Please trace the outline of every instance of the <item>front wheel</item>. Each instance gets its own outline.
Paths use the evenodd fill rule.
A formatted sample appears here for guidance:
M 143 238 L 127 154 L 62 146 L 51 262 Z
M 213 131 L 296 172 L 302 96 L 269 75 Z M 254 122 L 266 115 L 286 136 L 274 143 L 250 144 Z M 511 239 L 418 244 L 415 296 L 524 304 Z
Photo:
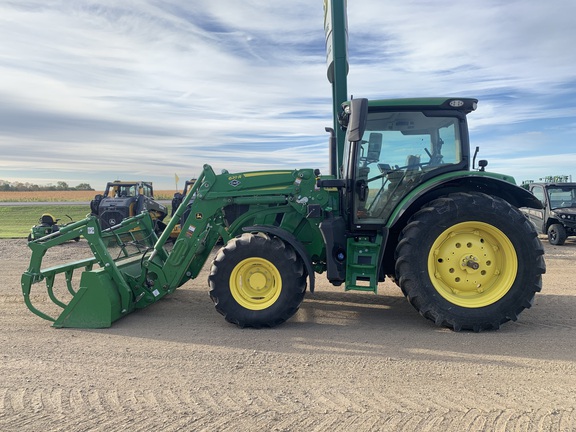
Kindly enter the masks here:
M 553 245 L 563 245 L 567 237 L 566 230 L 562 224 L 553 224 L 549 226 L 547 233 L 549 242 L 549 243 Z
M 210 295 L 215 305 L 216 310 L 224 316 L 226 320 L 241 327 L 272 327 L 289 319 L 298 309 L 304 297 L 306 286 L 306 275 L 302 261 L 290 245 L 278 238 L 262 234 L 247 233 L 231 240 L 222 248 L 213 261 L 209 277 Z
M 413 306 L 424 316 L 439 325 L 457 330 L 469 330 L 478 331 L 499 328 L 502 323 L 516 319 L 521 311 L 531 306 L 535 293 L 541 290 L 541 276 L 545 271 L 544 250 L 535 230 L 520 211 L 502 199 L 479 193 L 456 193 L 430 202 L 414 215 L 402 232 L 396 252 L 396 273 L 403 291 Z

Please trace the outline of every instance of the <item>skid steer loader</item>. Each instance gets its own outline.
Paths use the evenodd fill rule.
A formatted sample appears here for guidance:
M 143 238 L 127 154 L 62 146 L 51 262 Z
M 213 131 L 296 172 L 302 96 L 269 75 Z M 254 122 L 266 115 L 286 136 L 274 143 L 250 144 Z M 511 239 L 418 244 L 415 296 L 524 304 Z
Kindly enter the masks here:
M 28 244 L 32 251 L 29 269 L 22 275 L 22 291 L 28 308 L 57 327 L 105 328 L 127 314 L 158 301 L 198 275 L 221 236 L 224 244 L 212 261 L 208 281 L 210 295 L 218 312 L 228 321 L 242 327 L 271 327 L 286 321 L 298 310 L 307 290 L 314 292 L 316 274 L 324 274 L 333 285 L 349 290 L 375 292 L 387 276 L 396 283 L 417 311 L 436 324 L 456 330 L 495 330 L 531 306 L 545 271 L 543 248 L 533 227 L 517 208 L 524 207 L 541 208 L 541 204 L 532 194 L 516 185 L 513 178 L 484 170 L 471 171 L 467 115 L 476 109 L 476 98 L 436 98 L 338 101 L 345 86 L 344 22 L 344 0 L 326 1 L 325 29 L 332 42 L 328 76 L 333 85 L 335 120 L 330 132 L 330 173 L 322 175 L 317 168 L 218 174 L 207 164 L 185 197 L 163 233 L 157 238 L 150 215 L 143 213 L 104 229 L 93 216 L 63 228 L 58 237 L 44 237 Z M 86 239 L 94 256 L 74 262 L 45 268 L 42 260 L 51 247 L 80 235 Z M 32 288 L 43 284 L 59 310 L 53 315 L 33 305 Z M 167 245 L 172 230 L 189 208 L 189 212 L 171 249 Z M 69 300 L 57 296 L 57 279 L 62 280 Z
M 151 182 L 141 181 L 125 181 L 117 180 L 112 182 L 107 183 L 103 194 L 98 194 L 90 203 L 91 214 L 97 217 L 101 226 L 105 229 L 116 225 L 126 218 L 132 217 L 144 211 L 149 212 L 156 225 L 156 233 L 162 232 L 166 225 L 162 222 L 168 213 L 167 208 L 154 199 L 153 186 Z

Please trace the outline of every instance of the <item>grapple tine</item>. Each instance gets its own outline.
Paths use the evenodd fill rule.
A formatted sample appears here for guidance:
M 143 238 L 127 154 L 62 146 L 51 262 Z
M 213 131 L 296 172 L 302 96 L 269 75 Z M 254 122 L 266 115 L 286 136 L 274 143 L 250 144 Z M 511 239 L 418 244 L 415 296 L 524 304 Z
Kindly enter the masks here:
M 96 218 L 90 217 L 65 227 L 59 236 L 47 236 L 29 243 L 32 253 L 28 270 L 22 275 L 21 283 L 25 304 L 35 314 L 54 323 L 53 327 L 98 328 L 109 327 L 111 323 L 135 309 L 137 301 L 144 297 L 140 292 L 138 298 L 130 284 L 137 275 L 136 267 L 140 268 L 140 260 L 143 254 L 150 250 L 157 239 L 149 215 L 144 213 L 102 232 Z M 50 248 L 78 237 L 85 237 L 94 256 L 89 258 L 49 268 L 42 269 L 42 261 L 46 253 Z M 31 294 L 32 286 L 44 281 L 49 299 L 62 310 L 56 318 L 32 304 Z M 58 297 L 55 291 L 55 281 L 61 273 L 64 278 L 67 291 L 73 297 L 68 302 Z M 82 270 L 78 290 L 72 286 L 75 270 Z M 114 259 L 108 248 L 111 244 L 120 250 Z M 128 252 L 128 243 L 138 243 L 133 254 Z M 143 242 L 142 238 L 148 242 L 146 247 L 137 242 Z

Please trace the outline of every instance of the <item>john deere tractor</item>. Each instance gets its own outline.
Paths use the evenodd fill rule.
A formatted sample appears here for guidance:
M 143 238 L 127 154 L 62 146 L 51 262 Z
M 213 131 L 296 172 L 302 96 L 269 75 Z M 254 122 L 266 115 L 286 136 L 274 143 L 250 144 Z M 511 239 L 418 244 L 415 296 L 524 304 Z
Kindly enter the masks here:
M 183 199 L 164 232 L 157 239 L 149 213 L 143 213 L 104 230 L 93 216 L 63 228 L 59 237 L 28 243 L 32 251 L 29 269 L 21 276 L 25 302 L 34 313 L 53 322 L 54 327 L 105 327 L 136 309 L 147 307 L 198 276 L 221 236 L 224 243 L 211 262 L 208 280 L 209 293 L 217 311 L 228 321 L 242 327 L 272 327 L 289 319 L 299 308 L 307 291 L 314 293 L 316 274 L 324 274 L 328 281 L 347 290 L 377 292 L 379 283 L 388 278 L 396 283 L 416 310 L 435 324 L 457 330 L 496 329 L 531 306 L 545 271 L 543 248 L 533 227 L 517 208 L 524 207 L 540 208 L 542 203 L 508 176 L 487 172 L 483 162 L 481 171 L 471 170 L 467 116 L 476 109 L 477 99 L 452 97 L 378 100 L 356 99 L 336 103 L 345 85 L 345 55 L 340 54 L 344 19 L 344 0 L 325 1 L 327 38 L 333 37 L 328 77 L 333 84 L 335 122 L 330 131 L 330 172 L 324 174 L 314 168 L 216 174 L 208 164 Z M 44 270 L 41 259 L 48 249 L 80 234 L 90 244 L 94 257 Z M 31 288 L 42 282 L 63 310 L 54 316 L 33 306 Z M 68 283 L 69 300 L 55 298 L 56 277 L 75 280 L 74 272 L 81 271 L 78 288 Z M 179 223 L 183 224 L 172 248 L 166 248 L 172 229 Z M 106 245 L 116 243 L 114 254 Z

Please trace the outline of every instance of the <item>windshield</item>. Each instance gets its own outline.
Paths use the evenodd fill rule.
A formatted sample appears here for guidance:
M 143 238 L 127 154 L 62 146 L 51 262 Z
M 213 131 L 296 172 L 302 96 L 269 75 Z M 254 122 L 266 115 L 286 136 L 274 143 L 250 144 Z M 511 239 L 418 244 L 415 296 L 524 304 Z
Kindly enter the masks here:
M 560 208 L 576 207 L 576 186 L 561 186 L 556 187 L 548 187 L 547 190 L 548 197 L 551 209 Z
M 367 127 L 355 158 L 356 179 L 365 181 L 369 189 L 365 200 L 357 200 L 356 216 L 360 219 L 374 219 L 380 223 L 386 221 L 398 202 L 420 182 L 423 175 L 440 167 L 446 167 L 462 162 L 459 120 L 457 117 L 428 117 L 421 112 L 373 112 L 368 115 Z

